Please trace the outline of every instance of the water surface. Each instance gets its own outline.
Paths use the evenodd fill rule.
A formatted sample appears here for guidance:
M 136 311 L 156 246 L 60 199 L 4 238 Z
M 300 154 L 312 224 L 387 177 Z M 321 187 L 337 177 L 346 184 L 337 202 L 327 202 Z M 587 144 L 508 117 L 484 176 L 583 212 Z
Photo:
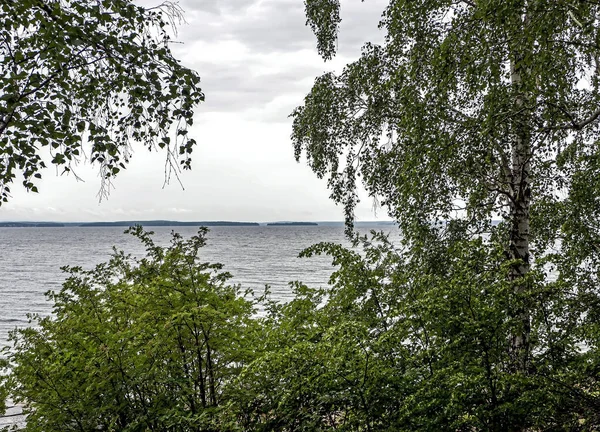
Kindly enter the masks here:
M 44 293 L 49 290 L 59 290 L 65 277 L 59 268 L 65 265 L 91 267 L 106 260 L 111 254 L 113 245 L 136 256 L 142 256 L 145 250 L 136 238 L 123 234 L 123 227 L 67 227 L 63 228 L 0 228 L 0 346 L 6 344 L 8 331 L 16 326 L 27 325 L 27 313 L 49 314 L 52 305 L 46 301 Z M 331 261 L 328 257 L 298 258 L 299 252 L 312 244 L 323 241 L 347 244 L 342 226 L 260 226 L 256 227 L 212 227 L 207 237 L 208 243 L 200 252 L 202 259 L 209 262 L 219 262 L 225 265 L 224 269 L 233 275 L 232 282 L 262 292 L 265 284 L 270 284 L 274 299 L 284 301 L 292 298 L 288 282 L 298 280 L 314 287 L 326 285 L 332 270 Z M 151 227 L 156 243 L 167 246 L 172 230 L 178 231 L 186 238 L 198 232 L 196 227 Z M 395 229 L 387 224 L 370 228 L 391 232 Z

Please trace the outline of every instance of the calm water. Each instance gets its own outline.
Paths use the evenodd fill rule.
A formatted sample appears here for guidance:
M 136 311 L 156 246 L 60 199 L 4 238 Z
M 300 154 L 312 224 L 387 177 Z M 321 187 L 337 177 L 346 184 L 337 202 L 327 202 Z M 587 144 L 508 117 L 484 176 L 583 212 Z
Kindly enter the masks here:
M 27 325 L 27 313 L 49 314 L 51 307 L 43 295 L 47 290 L 59 290 L 64 277 L 59 268 L 64 265 L 79 265 L 87 269 L 108 259 L 114 245 L 128 253 L 138 256 L 143 255 L 144 249 L 133 236 L 123 234 L 124 229 L 120 227 L 76 228 L 0 228 L 0 346 L 6 344 L 8 331 L 16 326 Z M 223 263 L 226 270 L 234 275 L 232 282 L 261 291 L 266 283 L 270 285 L 274 298 L 284 301 L 292 296 L 287 282 L 298 280 L 315 287 L 325 285 L 332 271 L 331 262 L 328 257 L 298 258 L 298 253 L 310 245 L 321 241 L 346 243 L 342 227 L 321 226 L 302 227 L 213 227 L 209 233 L 207 246 L 201 250 L 202 260 Z M 187 237 L 196 233 L 198 229 L 191 227 L 152 227 L 157 244 L 167 245 L 172 229 Z M 388 224 L 371 228 L 387 232 L 394 230 Z

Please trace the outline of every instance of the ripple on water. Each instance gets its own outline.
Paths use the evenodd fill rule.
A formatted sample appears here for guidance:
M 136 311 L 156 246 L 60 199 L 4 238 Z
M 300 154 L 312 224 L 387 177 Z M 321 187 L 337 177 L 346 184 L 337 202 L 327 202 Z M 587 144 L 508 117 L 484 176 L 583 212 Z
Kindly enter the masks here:
M 144 249 L 134 237 L 123 234 L 124 229 L 116 227 L 86 228 L 71 227 L 67 228 L 0 228 L 0 308 L 2 315 L 0 322 L 0 346 L 6 344 L 8 332 L 16 326 L 27 325 L 26 313 L 50 314 L 52 305 L 45 300 L 44 292 L 59 289 L 66 275 L 59 268 L 65 265 L 88 267 L 107 260 L 114 244 L 135 256 L 144 256 Z M 201 259 L 210 262 L 219 262 L 225 265 L 224 269 L 233 275 L 231 282 L 240 284 L 245 288 L 253 288 L 260 294 L 266 284 L 270 285 L 273 298 L 287 302 L 292 296 L 288 282 L 299 280 L 310 286 L 324 286 L 332 272 L 331 261 L 328 257 L 298 258 L 299 252 L 312 244 L 323 241 L 347 244 L 343 234 L 343 227 L 319 226 L 297 227 L 213 227 L 208 235 L 208 243 L 200 252 Z M 171 231 L 176 230 L 186 238 L 198 232 L 196 227 L 152 227 L 157 244 L 168 245 Z M 394 229 L 388 225 L 373 228 L 389 232 Z

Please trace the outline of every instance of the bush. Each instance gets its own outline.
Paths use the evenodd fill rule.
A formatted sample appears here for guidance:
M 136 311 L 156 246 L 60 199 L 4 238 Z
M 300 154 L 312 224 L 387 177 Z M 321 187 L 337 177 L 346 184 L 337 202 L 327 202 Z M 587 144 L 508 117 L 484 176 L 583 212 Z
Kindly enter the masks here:
M 97 266 L 90 271 L 75 267 L 64 269 L 69 275 L 60 292 L 47 294 L 54 303 L 54 316 L 49 318 L 32 317 L 34 326 L 13 332 L 14 347 L 9 357 L 13 365 L 8 384 L 15 400 L 27 403 L 27 430 L 44 432 L 106 430 L 133 431 L 220 431 L 234 428 L 223 409 L 230 397 L 230 383 L 257 353 L 257 321 L 253 320 L 254 305 L 238 287 L 226 284 L 229 274 L 221 272 L 221 265 L 198 262 L 198 250 L 205 242 L 205 228 L 188 241 L 174 233 L 169 248 L 155 246 L 149 233 L 138 227 L 128 230 L 145 244 L 148 253 L 142 260 L 115 251 L 109 262 Z
M 548 431 L 568 430 L 593 431 L 600 427 L 598 387 L 598 328 L 586 323 L 571 323 L 566 319 L 572 312 L 567 305 L 569 289 L 559 282 L 550 282 L 531 271 L 531 294 L 518 294 L 504 276 L 511 268 L 505 263 L 501 247 L 481 239 L 450 243 L 445 247 L 428 248 L 421 255 L 396 249 L 385 237 L 376 234 L 372 242 L 367 240 L 361 254 L 334 244 L 318 244 L 305 251 L 305 255 L 326 253 L 337 267 L 328 290 L 315 290 L 296 283 L 294 301 L 274 307 L 264 325 L 267 330 L 266 351 L 242 371 L 241 380 L 248 389 L 237 411 L 246 413 L 245 430 L 262 431 L 500 431 L 515 430 Z M 535 304 L 535 309 L 545 312 L 532 319 L 532 342 L 531 369 L 528 374 L 516 373 L 508 348 L 515 327 L 522 323 L 506 311 L 520 303 Z M 436 267 L 439 277 L 432 277 L 431 267 Z

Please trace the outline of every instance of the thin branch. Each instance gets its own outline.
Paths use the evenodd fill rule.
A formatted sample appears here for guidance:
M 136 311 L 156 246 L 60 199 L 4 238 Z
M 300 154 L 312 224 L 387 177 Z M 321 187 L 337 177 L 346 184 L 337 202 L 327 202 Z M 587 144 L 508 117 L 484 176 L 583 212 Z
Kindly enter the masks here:
M 561 125 L 551 128 L 546 128 L 549 130 L 572 130 L 581 131 L 585 127 L 592 123 L 600 117 L 600 108 L 599 108 L 591 114 L 588 118 L 580 122 L 576 122 L 570 114 L 565 112 L 568 117 L 572 119 L 571 124 L 567 124 Z

